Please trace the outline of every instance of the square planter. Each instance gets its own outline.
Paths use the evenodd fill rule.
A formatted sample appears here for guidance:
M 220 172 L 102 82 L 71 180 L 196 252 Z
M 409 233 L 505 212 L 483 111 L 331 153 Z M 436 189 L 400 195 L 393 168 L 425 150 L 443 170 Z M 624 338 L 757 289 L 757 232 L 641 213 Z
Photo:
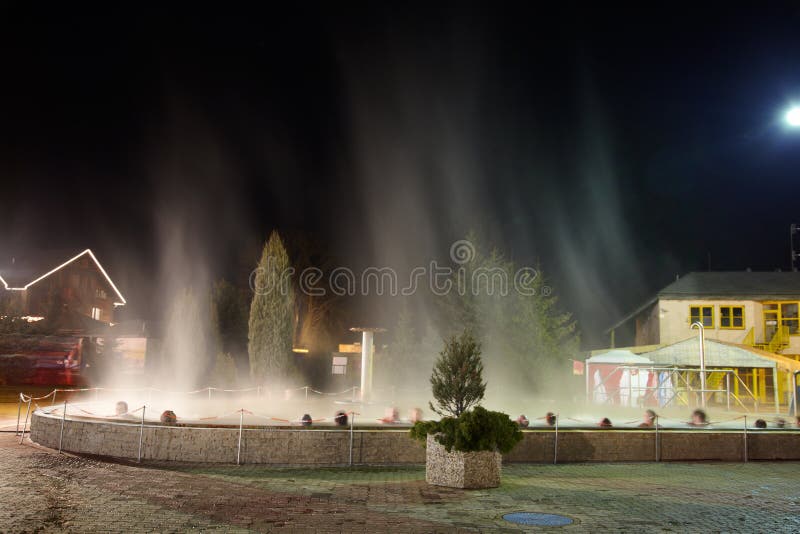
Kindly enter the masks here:
M 497 452 L 487 451 L 473 452 L 447 451 L 445 447 L 436 441 L 433 435 L 428 435 L 426 445 L 426 481 L 430 484 L 457 488 L 472 489 L 494 488 L 500 486 L 500 480 L 502 456 Z

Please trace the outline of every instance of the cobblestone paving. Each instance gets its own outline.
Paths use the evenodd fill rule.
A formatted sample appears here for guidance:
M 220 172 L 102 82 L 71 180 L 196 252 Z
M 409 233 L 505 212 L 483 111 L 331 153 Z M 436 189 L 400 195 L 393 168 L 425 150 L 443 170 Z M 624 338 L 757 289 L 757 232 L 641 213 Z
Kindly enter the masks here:
M 0 532 L 178 531 L 403 532 L 514 531 L 518 528 L 502 519 L 502 515 L 516 510 L 563 514 L 576 520 L 563 531 L 800 532 L 800 463 L 686 464 L 513 465 L 504 467 L 502 487 L 494 490 L 466 491 L 426 486 L 423 467 L 381 468 L 278 469 L 259 466 L 216 466 L 134 465 L 59 454 L 27 444 L 19 445 L 12 432 L 0 434 Z

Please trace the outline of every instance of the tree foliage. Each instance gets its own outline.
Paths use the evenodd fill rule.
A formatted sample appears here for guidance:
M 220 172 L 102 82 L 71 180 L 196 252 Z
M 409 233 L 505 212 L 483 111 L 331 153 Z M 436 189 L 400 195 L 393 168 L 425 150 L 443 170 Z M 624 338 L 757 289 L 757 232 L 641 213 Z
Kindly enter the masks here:
M 436 404 L 430 403 L 431 409 L 439 415 L 450 415 L 457 417 L 482 400 L 485 394 L 486 384 L 482 379 L 483 368 L 480 345 L 467 329 L 459 336 L 453 336 L 445 341 L 445 346 L 436 362 L 430 379 L 432 391 Z
M 277 232 L 273 231 L 264 247 L 260 261 L 252 279 L 254 295 L 251 301 L 248 334 L 248 348 L 251 376 L 258 382 L 281 380 L 293 374 L 292 359 L 294 292 L 289 279 L 291 267 L 288 255 L 281 239 Z
M 431 421 L 417 422 L 411 430 L 411 437 L 424 442 L 429 434 L 434 434 L 437 441 L 449 451 L 453 449 L 463 452 L 490 451 L 497 451 L 504 454 L 510 452 L 513 448 L 522 438 L 522 433 L 517 424 L 505 413 L 486 410 L 482 406 L 477 406 L 472 410 L 461 414 L 458 418 L 446 417 L 439 421 Z
M 235 357 L 246 353 L 248 340 L 248 305 L 245 293 L 240 289 L 222 278 L 214 284 L 212 292 L 213 317 L 217 328 L 219 348 L 221 352 Z
M 291 262 L 297 273 L 305 273 L 305 276 L 296 276 L 293 281 L 296 296 L 294 302 L 294 345 L 308 349 L 313 352 L 322 351 L 326 352 L 335 350 L 340 340 L 341 332 L 345 331 L 350 323 L 348 309 L 343 298 L 329 286 L 330 274 L 339 264 L 327 250 L 326 244 L 304 232 L 292 231 L 286 244 Z
M 22 302 L 20 296 L 17 292 L 0 292 L 0 334 L 47 335 L 55 334 L 58 326 L 66 312 L 63 300 L 57 295 L 53 293 L 48 293 L 46 304 L 46 314 L 44 320 L 31 322 L 24 318 Z
M 567 369 L 569 361 L 579 349 L 580 340 L 576 323 L 571 314 L 560 309 L 557 296 L 550 286 L 539 264 L 521 271 L 521 266 L 512 261 L 497 249 L 486 250 L 475 233 L 466 236 L 474 251 L 469 260 L 454 266 L 452 281 L 454 290 L 440 300 L 440 331 L 447 336 L 456 328 L 468 328 L 481 342 L 484 348 L 487 371 L 491 376 L 502 377 L 502 382 L 529 386 L 544 385 L 536 382 L 545 374 L 551 375 L 555 369 Z M 526 277 L 514 280 L 520 272 L 528 273 Z M 505 286 L 501 281 L 501 273 L 505 273 Z

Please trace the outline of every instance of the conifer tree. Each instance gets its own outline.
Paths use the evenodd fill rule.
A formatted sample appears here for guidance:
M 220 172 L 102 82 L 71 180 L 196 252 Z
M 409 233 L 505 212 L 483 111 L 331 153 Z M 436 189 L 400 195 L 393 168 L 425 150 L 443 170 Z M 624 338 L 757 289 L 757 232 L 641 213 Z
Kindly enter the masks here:
M 292 272 L 288 254 L 278 233 L 273 231 L 264 247 L 259 265 L 251 279 L 254 295 L 251 303 L 248 333 L 248 348 L 251 376 L 258 383 L 280 380 L 293 374 L 292 357 L 294 293 L 290 280 Z
M 439 415 L 457 417 L 482 400 L 485 394 L 486 384 L 482 379 L 483 368 L 480 345 L 467 329 L 459 336 L 453 336 L 445 341 L 445 346 L 435 364 L 431 378 L 432 393 L 437 405 L 430 403 L 431 409 Z

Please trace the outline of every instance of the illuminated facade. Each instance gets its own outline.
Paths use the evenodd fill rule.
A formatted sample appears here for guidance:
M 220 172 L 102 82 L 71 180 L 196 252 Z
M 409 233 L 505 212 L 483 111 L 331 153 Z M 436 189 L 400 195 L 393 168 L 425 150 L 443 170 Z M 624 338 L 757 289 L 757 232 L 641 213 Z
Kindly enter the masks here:
M 800 272 L 745 272 L 697 272 L 686 275 L 666 287 L 641 307 L 621 320 L 610 329 L 611 333 L 626 326 L 634 330 L 633 345 L 669 345 L 696 335 L 690 325 L 695 322 L 703 323 L 706 338 L 731 343 L 746 345 L 800 359 Z
M 656 364 L 689 368 L 697 367 L 699 347 L 697 343 L 698 330 L 691 327 L 694 322 L 702 324 L 707 350 L 715 350 L 717 355 L 707 363 L 710 379 L 722 377 L 724 368 L 732 371 L 736 398 L 740 395 L 739 385 L 760 403 L 787 404 L 793 402 L 796 377 L 800 370 L 800 272 L 741 272 L 695 272 L 678 279 L 610 328 L 610 348 L 592 351 L 593 355 L 603 354 L 622 345 L 632 353 L 648 357 Z
M 87 249 L 76 254 L 40 253 L 25 256 L 6 258 L 0 266 L 0 293 L 5 305 L 19 315 L 34 318 L 46 316 L 55 307 L 62 307 L 100 322 L 113 323 L 115 307 L 125 305 L 126 301 L 91 250 Z

